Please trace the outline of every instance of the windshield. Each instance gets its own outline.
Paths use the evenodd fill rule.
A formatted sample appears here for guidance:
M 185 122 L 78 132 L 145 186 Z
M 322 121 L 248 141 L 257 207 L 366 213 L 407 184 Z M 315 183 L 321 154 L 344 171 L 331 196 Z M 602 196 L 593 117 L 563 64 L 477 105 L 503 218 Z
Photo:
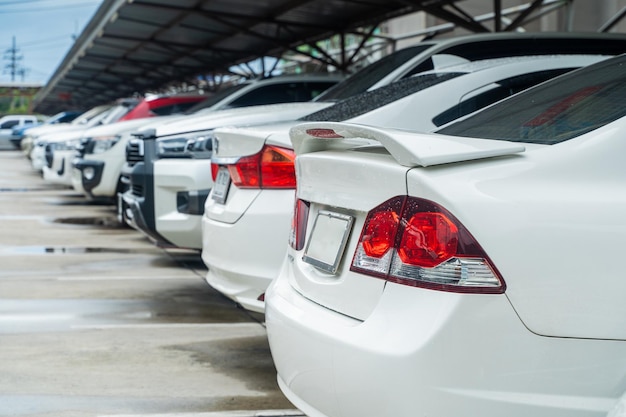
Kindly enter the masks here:
M 429 43 L 426 43 L 403 49 L 384 57 L 362 69 L 317 97 L 314 101 L 339 101 L 368 90 L 372 86 L 391 72 L 417 55 L 433 45 Z
M 449 135 L 541 144 L 554 144 L 566 141 L 603 126 L 626 115 L 626 54 L 573 72 L 520 94 L 457 122 L 440 129 L 437 133 Z
M 116 122 L 125 115 L 136 106 L 136 103 L 128 105 L 124 104 L 118 105 L 112 108 L 107 114 L 107 115 L 100 120 L 100 124 L 107 124 Z
M 201 110 L 210 108 L 230 95 L 250 84 L 248 83 L 242 83 L 237 85 L 227 87 L 217 92 L 203 101 L 188 109 L 184 114 L 191 114 Z
M 109 111 L 112 107 L 111 105 L 104 105 L 102 106 L 98 106 L 93 108 L 82 114 L 71 122 L 71 123 L 75 125 L 86 124 L 92 119 L 104 113 Z

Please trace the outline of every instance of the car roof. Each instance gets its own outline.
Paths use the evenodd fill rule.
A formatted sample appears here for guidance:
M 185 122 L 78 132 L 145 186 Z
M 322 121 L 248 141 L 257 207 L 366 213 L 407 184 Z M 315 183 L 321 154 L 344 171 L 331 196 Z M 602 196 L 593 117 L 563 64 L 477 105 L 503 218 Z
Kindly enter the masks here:
M 535 56 L 500 58 L 470 62 L 421 73 L 396 81 L 385 86 L 356 95 L 301 118 L 300 121 L 329 121 L 340 122 L 363 115 L 414 94 L 425 91 L 434 86 L 441 84 L 459 77 L 462 83 L 466 83 L 470 80 L 464 77 L 476 74 L 472 80 L 482 83 L 491 78 L 495 81 L 500 77 L 518 72 L 535 71 L 539 69 L 576 68 L 594 63 L 607 57 L 599 55 L 551 55 L 549 56 Z
M 396 54 L 405 53 L 415 50 L 415 55 L 384 75 L 361 91 L 354 91 L 348 87 L 349 83 L 355 83 L 362 71 L 357 72 L 341 83 L 319 96 L 318 100 L 323 101 L 327 100 L 335 101 L 349 97 L 339 93 L 343 90 L 351 91 L 351 95 L 383 86 L 407 76 L 417 73 L 430 70 L 434 68 L 432 57 L 443 54 L 451 55 L 471 61 L 493 58 L 524 55 L 577 54 L 591 54 L 616 55 L 626 52 L 626 34 L 608 33 L 560 32 L 513 33 L 502 32 L 498 33 L 475 34 L 422 42 L 395 52 Z M 376 65 L 377 61 L 370 65 Z M 368 70 L 367 66 L 364 71 Z
M 328 82 L 333 82 L 337 83 L 344 79 L 344 75 L 337 73 L 312 73 L 308 74 L 283 75 L 267 78 L 261 78 L 244 81 L 238 85 L 232 86 L 233 92 L 227 95 L 229 90 L 222 91 L 224 97 L 218 101 L 214 102 L 209 106 L 198 109 L 198 114 L 216 110 L 223 109 L 236 99 L 254 90 L 264 86 L 271 85 L 289 83 L 305 83 Z M 221 94 L 218 90 L 217 94 Z
M 492 69 L 501 66 L 529 62 L 538 62 L 543 61 L 547 62 L 562 61 L 569 61 L 573 59 L 580 63 L 587 62 L 592 63 L 602 59 L 606 59 L 610 56 L 596 55 L 589 55 L 585 54 L 577 55 L 554 54 L 552 55 L 535 55 L 521 56 L 503 57 L 462 62 L 454 64 L 441 66 L 432 70 L 413 75 L 418 76 L 430 74 L 442 74 L 450 72 L 471 73 Z M 434 61 L 438 56 L 433 56 Z

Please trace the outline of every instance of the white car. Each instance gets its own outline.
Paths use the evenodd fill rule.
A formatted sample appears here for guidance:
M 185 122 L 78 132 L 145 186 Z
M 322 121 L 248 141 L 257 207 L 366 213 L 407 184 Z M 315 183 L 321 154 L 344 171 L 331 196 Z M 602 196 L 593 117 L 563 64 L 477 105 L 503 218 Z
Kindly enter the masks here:
M 218 129 L 213 133 L 220 146 L 213 154 L 212 161 L 217 177 L 212 193 L 206 203 L 202 223 L 202 258 L 208 269 L 206 280 L 211 286 L 241 304 L 244 308 L 258 312 L 264 312 L 263 297 L 268 284 L 279 272 L 286 249 L 282 243 L 287 239 L 293 207 L 295 184 L 293 162 L 294 156 L 288 134 L 289 128 L 300 122 L 292 122 L 281 125 L 260 126 L 248 129 Z M 533 56 L 477 61 L 420 74 L 352 98 L 300 120 L 348 121 L 370 125 L 427 131 L 559 74 L 604 59 L 597 56 Z
M 113 199 L 120 188 L 120 174 L 122 166 L 125 161 L 125 147 L 134 132 L 149 125 L 167 122 L 177 116 L 161 116 L 157 118 L 150 117 L 123 121 L 91 128 L 81 133 L 79 143 L 67 149 L 55 149 L 51 170 L 59 175 L 58 180 L 72 186 L 74 190 L 82 194 L 89 200 L 108 200 Z M 57 171 L 55 164 L 60 164 L 62 169 Z M 48 168 L 44 167 L 44 179 Z M 67 172 L 61 173 L 66 167 Z
M 24 154 L 30 159 L 32 151 L 40 137 L 50 133 L 59 132 L 66 130 L 80 129 L 82 125 L 88 125 L 92 119 L 98 117 L 112 107 L 111 105 L 103 105 L 101 106 L 97 106 L 83 113 L 69 123 L 65 123 L 49 125 L 45 124 L 29 128 L 25 133 L 20 144 L 20 147 Z
M 202 249 L 201 222 L 204 203 L 212 187 L 210 158 L 212 150 L 210 136 L 213 129 L 224 126 L 252 124 L 287 119 L 296 119 L 328 105 L 324 103 L 307 102 L 248 107 L 218 111 L 196 116 L 188 116 L 183 119 L 154 127 L 155 137 L 131 142 L 129 146 L 135 149 L 133 158 L 143 158 L 145 153 L 144 144 L 147 140 L 156 140 L 156 150 L 153 161 L 139 163 L 131 169 L 129 189 L 122 195 L 123 207 L 122 217 L 127 224 L 141 232 L 159 246 L 175 246 L 183 248 Z M 209 148 L 198 152 L 184 152 L 187 143 L 207 140 Z
M 189 120 L 193 117 L 224 109 L 252 106 L 266 99 L 267 103 L 288 100 L 299 100 L 308 101 L 342 79 L 341 75 L 321 74 L 306 74 L 308 75 L 283 76 L 258 80 L 249 80 L 223 90 L 210 97 L 203 97 L 202 101 L 194 105 L 189 101 L 200 96 L 158 96 L 151 98 L 149 102 L 153 113 L 157 113 L 161 116 L 178 115 L 178 119 Z M 84 194 L 89 199 L 107 200 L 117 198 L 118 192 L 123 192 L 125 186 L 120 183 L 125 162 L 125 148 L 133 133 L 131 129 L 121 130 L 115 127 L 116 133 L 111 137 L 104 129 L 97 133 L 86 132 L 80 147 L 80 155 L 73 161 L 74 171 L 72 182 L 74 189 Z M 154 128 L 160 123 L 174 123 L 173 117 L 153 118 L 149 125 Z M 178 102 L 176 106 L 171 105 L 172 100 Z M 138 124 L 135 130 L 140 128 Z
M 398 51 L 384 57 L 354 74 L 316 98 L 314 103 L 295 103 L 289 108 L 292 112 L 308 110 L 309 114 L 316 110 L 313 105 L 327 107 L 335 102 L 362 92 L 380 87 L 417 73 L 461 62 L 528 54 L 555 54 L 564 49 L 570 54 L 600 53 L 610 55 L 624 52 L 626 36 L 614 34 L 535 33 L 496 33 L 465 36 L 448 39 L 426 41 Z M 155 164 L 139 152 L 139 145 L 135 142 L 132 158 L 133 169 L 125 169 L 129 178 L 134 178 L 130 191 L 124 194 L 125 219 L 132 226 L 141 230 L 158 245 L 168 246 L 197 247 L 200 241 L 199 225 L 204 207 L 199 205 L 212 185 L 212 181 L 205 176 L 210 167 L 190 168 L 189 160 L 168 161 L 167 175 L 171 170 L 184 177 L 184 181 L 157 178 L 155 165 L 166 162 L 158 160 Z M 249 116 L 238 121 L 232 119 L 222 125 L 210 124 L 206 129 L 226 126 L 249 125 L 261 122 L 249 120 Z M 160 183 L 167 184 L 168 197 L 155 196 L 158 190 L 155 184 Z M 188 129 L 180 129 L 179 136 L 206 135 L 207 131 L 192 131 Z M 288 114 L 274 115 L 264 123 L 278 120 L 294 120 Z M 210 161 L 195 161 L 197 165 L 206 164 Z M 256 111 L 251 106 L 249 115 Z M 186 203 L 187 198 L 191 201 L 191 205 Z M 160 213 L 154 213 L 161 206 Z
M 297 191 L 290 245 L 281 270 L 266 292 L 266 326 L 282 392 L 309 417 L 417 416 L 604 417 L 626 391 L 626 286 L 620 261 L 626 238 L 626 171 L 622 160 L 626 150 L 626 56 L 620 56 L 570 73 L 509 98 L 430 134 L 341 123 L 309 123 L 293 127 L 291 137 L 296 154 Z
M 125 103 L 116 105 L 93 108 L 94 112 L 89 112 L 89 118 L 82 119 L 77 123 L 72 123 L 68 126 L 63 125 L 42 127 L 41 131 L 37 128 L 33 128 L 35 132 L 29 132 L 33 139 L 33 145 L 30 154 L 31 164 L 34 170 L 43 172 L 44 167 L 52 163 L 52 154 L 57 149 L 73 149 L 79 142 L 83 132 L 88 129 L 95 126 L 112 123 L 116 121 L 128 111 L 128 107 Z

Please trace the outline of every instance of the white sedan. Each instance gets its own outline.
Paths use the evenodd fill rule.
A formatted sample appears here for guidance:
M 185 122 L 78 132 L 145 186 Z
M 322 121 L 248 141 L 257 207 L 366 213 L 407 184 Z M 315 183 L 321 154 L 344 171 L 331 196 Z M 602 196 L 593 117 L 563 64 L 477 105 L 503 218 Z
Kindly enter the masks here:
M 266 292 L 266 325 L 280 387 L 290 401 L 310 417 L 425 416 L 589 417 L 606 416 L 626 391 L 626 282 L 621 264 L 626 236 L 626 173 L 622 156 L 626 154 L 626 55 L 567 74 L 444 127 L 433 135 L 339 123 L 308 123 L 292 128 L 291 136 L 297 156 L 297 200 L 290 247 L 280 273 Z
M 202 224 L 202 259 L 208 267 L 206 279 L 211 286 L 252 311 L 264 312 L 263 296 L 270 281 L 277 275 L 286 252 L 283 243 L 287 238 L 293 206 L 295 183 L 292 151 L 287 129 L 298 122 L 291 122 L 287 124 L 258 126 L 246 129 L 219 129 L 214 132 L 216 139 L 212 160 L 217 182 L 206 204 Z M 597 56 L 532 56 L 476 61 L 424 73 L 348 99 L 304 118 L 308 120 L 343 121 L 379 126 L 429 131 L 436 127 L 559 74 L 604 59 Z

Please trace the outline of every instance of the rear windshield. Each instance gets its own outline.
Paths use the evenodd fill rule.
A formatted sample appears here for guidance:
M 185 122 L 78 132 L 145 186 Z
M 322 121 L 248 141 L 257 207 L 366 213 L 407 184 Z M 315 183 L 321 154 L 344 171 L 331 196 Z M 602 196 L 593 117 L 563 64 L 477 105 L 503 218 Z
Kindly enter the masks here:
M 440 129 L 437 133 L 458 136 L 505 140 L 509 141 L 542 144 L 554 144 L 566 141 L 601 127 L 626 115 L 626 54 L 570 73 L 513 97 L 462 120 Z
M 560 68 L 558 69 L 540 71 L 516 76 L 494 82 L 491 86 L 480 93 L 469 97 L 452 106 L 432 119 L 433 124 L 438 127 L 476 111 L 496 102 L 504 99 L 512 95 L 520 92 L 540 83 L 574 69 L 570 68 Z
M 344 81 L 331 88 L 316 98 L 316 101 L 338 101 L 363 92 L 367 90 L 390 73 L 420 53 L 432 46 L 432 44 L 424 44 L 406 48 L 386 56 L 362 69 L 351 76 Z
M 463 74 L 464 73 L 451 73 L 417 75 L 410 78 L 401 80 L 380 88 L 357 95 L 344 100 L 334 105 L 304 117 L 299 121 L 325 121 L 338 122 L 353 118 L 378 108 L 407 96 Z

